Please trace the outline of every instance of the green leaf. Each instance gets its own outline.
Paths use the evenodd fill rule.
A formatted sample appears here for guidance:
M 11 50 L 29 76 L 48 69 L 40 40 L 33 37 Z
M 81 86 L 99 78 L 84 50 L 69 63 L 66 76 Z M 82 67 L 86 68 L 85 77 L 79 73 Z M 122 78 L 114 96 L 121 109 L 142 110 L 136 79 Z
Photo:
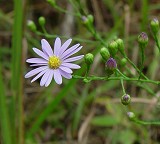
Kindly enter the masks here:
M 118 124 L 119 123 L 118 119 L 114 118 L 116 117 L 110 116 L 97 116 L 93 118 L 91 122 L 91 124 L 98 126 L 113 126 Z

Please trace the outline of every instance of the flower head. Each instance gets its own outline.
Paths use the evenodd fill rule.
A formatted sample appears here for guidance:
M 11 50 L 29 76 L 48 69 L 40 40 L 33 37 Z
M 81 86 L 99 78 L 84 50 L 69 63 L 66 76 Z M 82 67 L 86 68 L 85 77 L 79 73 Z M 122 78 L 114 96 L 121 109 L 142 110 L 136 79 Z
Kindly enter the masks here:
M 79 65 L 71 63 L 72 62 L 82 59 L 84 55 L 69 57 L 81 50 L 82 46 L 80 46 L 80 44 L 73 45 L 72 47 L 68 48 L 72 40 L 73 39 L 68 39 L 62 46 L 60 38 L 56 38 L 54 45 L 54 52 L 52 49 L 49 43 L 44 39 L 41 40 L 42 50 L 42 51 L 36 48 L 33 48 L 34 52 L 42 58 L 31 58 L 26 60 L 26 62 L 32 64 L 29 66 L 33 66 L 39 67 L 32 70 L 25 75 L 25 78 L 30 78 L 28 77 L 36 76 L 30 81 L 33 82 L 42 76 L 40 83 L 40 86 L 44 86 L 46 87 L 50 84 L 53 77 L 54 77 L 55 82 L 58 84 L 62 84 L 62 77 L 64 77 L 67 79 L 71 79 L 72 77 L 72 69 L 79 69 L 80 67 Z
M 109 58 L 106 63 L 106 68 L 111 69 L 109 70 L 114 70 L 117 66 L 116 60 L 112 58 Z

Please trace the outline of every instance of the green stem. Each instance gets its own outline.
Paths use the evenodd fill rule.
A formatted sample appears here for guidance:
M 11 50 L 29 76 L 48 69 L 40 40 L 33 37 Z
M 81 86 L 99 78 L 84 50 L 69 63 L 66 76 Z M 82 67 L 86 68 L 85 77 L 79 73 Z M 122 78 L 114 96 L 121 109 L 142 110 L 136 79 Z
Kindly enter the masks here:
M 136 71 L 140 74 L 140 71 L 130 59 L 126 56 L 125 57 L 130 64 L 134 67 Z M 142 76 L 146 79 L 148 79 L 142 72 L 141 75 Z
M 143 79 L 135 78 L 131 78 L 117 77 L 108 77 L 110 78 L 104 77 L 90 76 L 89 76 L 86 78 L 90 81 L 95 80 L 103 80 L 107 81 L 114 80 L 119 80 L 123 79 L 124 81 L 128 81 L 132 82 L 133 81 L 137 81 L 141 82 L 150 83 L 158 85 L 160 84 L 160 81 L 156 81 L 148 79 Z M 73 78 L 78 79 L 84 79 L 85 77 L 80 76 L 76 75 L 73 75 Z
M 22 60 L 22 44 L 23 26 L 23 1 L 21 0 L 14 0 L 14 22 L 13 26 L 12 43 L 12 76 L 11 83 L 13 95 L 13 105 L 18 107 L 12 109 L 14 110 L 12 111 L 17 110 L 14 115 L 14 117 L 12 117 L 13 121 L 16 120 L 13 124 L 14 136 L 12 136 L 16 138 L 16 131 L 14 130 L 15 124 L 15 122 L 19 123 L 17 124 L 18 128 L 17 127 L 18 137 L 18 141 L 16 141 L 16 144 L 22 144 L 24 143 L 24 139 L 23 122 L 23 105 L 22 84 L 23 86 L 22 77 L 22 71 L 23 67 Z M 14 141 L 13 143 L 15 143 Z
M 144 52 L 145 46 L 144 45 L 140 45 L 141 53 L 141 65 L 140 69 L 139 78 L 139 80 L 142 75 L 142 73 L 144 66 L 144 61 L 145 57 Z
M 119 69 L 116 69 L 116 70 L 119 74 L 125 78 L 130 78 L 126 76 L 122 73 L 122 71 L 121 73 Z
M 4 83 L 2 79 L 2 65 L 0 65 L 0 90 L 1 88 L 0 97 L 0 117 L 1 115 L 0 124 L 1 131 L 0 135 L 2 136 L 0 142 L 2 142 L 4 144 L 13 144 L 13 141 L 11 133 L 12 133 L 11 127 L 11 123 L 9 117 L 8 107 L 7 102 L 7 96 L 5 95 L 4 88 Z
M 158 35 L 157 33 L 154 37 L 155 43 L 156 41 L 156 45 L 158 48 L 160 53 L 160 44 L 158 39 Z
M 50 34 L 46 33 L 48 34 L 44 33 L 40 32 L 41 31 L 36 31 L 35 33 L 40 36 L 45 36 L 45 37 L 50 39 L 55 38 L 59 35 L 54 35 Z M 71 38 L 75 41 L 86 43 L 95 43 L 93 41 L 79 38 L 75 37 L 73 38 Z M 60 38 L 69 39 L 69 37 L 65 36 L 59 36 Z M 95 42 L 97 42 L 96 40 Z
M 124 86 L 123 79 L 120 79 L 123 92 L 123 94 L 126 94 Z
M 160 121 L 143 121 L 138 119 L 134 119 L 133 122 L 143 125 L 160 125 Z

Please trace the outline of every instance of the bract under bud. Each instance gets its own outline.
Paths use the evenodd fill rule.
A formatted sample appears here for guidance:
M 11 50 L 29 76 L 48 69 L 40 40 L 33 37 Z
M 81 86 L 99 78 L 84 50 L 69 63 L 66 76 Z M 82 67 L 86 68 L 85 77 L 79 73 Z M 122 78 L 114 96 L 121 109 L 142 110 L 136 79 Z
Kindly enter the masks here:
M 151 22 L 150 24 L 152 32 L 155 34 L 157 34 L 159 30 L 159 22 L 157 18 L 154 18 Z
M 145 47 L 148 43 L 148 35 L 144 32 L 142 32 L 138 37 L 138 41 L 140 45 L 145 45 Z
M 123 40 L 119 38 L 119 39 L 116 40 L 116 41 L 118 45 L 118 49 L 121 53 L 122 54 L 124 55 L 125 53 L 124 48 L 124 44 Z
M 118 51 L 118 46 L 117 42 L 113 40 L 113 41 L 110 42 L 108 46 L 109 51 L 112 57 L 114 57 Z
M 37 28 L 34 22 L 30 20 L 29 20 L 27 24 L 28 28 L 32 31 L 34 32 L 38 29 Z
M 131 99 L 130 95 L 126 94 L 124 94 L 121 98 L 121 102 L 123 105 L 127 105 L 130 104 L 131 100 Z
M 85 61 L 87 65 L 91 65 L 93 62 L 94 58 L 93 54 L 89 53 L 87 54 L 86 54 L 84 58 L 85 58 Z
M 127 114 L 129 119 L 132 120 L 136 119 L 135 118 L 135 114 L 132 112 L 128 112 Z
M 101 47 L 100 53 L 104 61 L 106 61 L 110 58 L 110 54 L 107 48 L 103 47 L 102 49 Z
M 46 21 L 44 17 L 42 15 L 41 18 L 40 16 L 38 20 L 40 25 L 43 26 L 44 26 Z

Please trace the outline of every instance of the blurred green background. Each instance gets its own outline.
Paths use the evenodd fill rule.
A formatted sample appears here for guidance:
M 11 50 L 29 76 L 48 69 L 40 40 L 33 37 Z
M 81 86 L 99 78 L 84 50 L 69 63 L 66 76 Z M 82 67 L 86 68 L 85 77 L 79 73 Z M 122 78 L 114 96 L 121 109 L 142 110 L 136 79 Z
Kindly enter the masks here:
M 94 27 L 106 44 L 111 40 L 118 37 L 122 38 L 125 42 L 125 50 L 129 58 L 138 66 L 140 61 L 139 54 L 139 49 L 137 41 L 137 36 L 143 31 L 147 33 L 149 38 L 149 43 L 145 51 L 146 58 L 144 68 L 144 74 L 154 80 L 160 80 L 159 67 L 160 58 L 151 33 L 149 25 L 151 19 L 157 17 L 160 21 L 160 1 L 158 0 L 77 0 L 57 0 L 55 5 L 51 5 L 48 1 L 44 0 L 0 0 L 0 120 L 1 124 L 0 129 L 0 144 L 160 144 L 160 126 L 145 126 L 136 124 L 128 120 L 125 112 L 132 111 L 141 119 L 148 120 L 152 119 L 156 120 L 160 119 L 159 112 L 160 112 L 159 99 L 160 93 L 158 85 L 125 82 L 124 85 L 127 93 L 131 95 L 132 99 L 131 105 L 127 109 L 120 103 L 120 99 L 123 94 L 121 86 L 119 81 L 93 81 L 90 83 L 84 83 L 83 80 L 74 79 L 68 80 L 63 79 L 63 84 L 59 86 L 53 80 L 49 87 L 45 88 L 39 86 L 39 81 L 30 84 L 30 79 L 24 79 L 24 75 L 31 69 L 25 61 L 28 58 L 36 56 L 32 49 L 34 47 L 41 49 L 40 41 L 43 37 L 48 40 L 52 46 L 55 38 L 58 36 L 62 38 L 63 42 L 68 38 L 73 38 L 72 45 L 79 42 L 83 47 L 80 53 L 83 54 L 90 52 L 94 54 L 95 58 L 89 75 L 105 76 L 104 63 L 100 56 L 99 51 L 102 46 L 100 42 L 87 30 L 78 14 L 92 14 L 94 17 Z M 128 68 L 133 75 L 135 71 L 129 64 L 124 67 L 120 65 L 121 56 L 119 56 L 118 67 L 125 73 L 127 73 Z M 81 75 L 85 75 L 86 68 L 83 60 L 79 62 L 82 68 L 74 71 L 74 74 Z M 33 32 L 27 28 L 27 24 L 30 19 L 35 22 L 38 32 Z M 41 15 L 46 18 L 45 30 L 39 25 L 38 20 Z

